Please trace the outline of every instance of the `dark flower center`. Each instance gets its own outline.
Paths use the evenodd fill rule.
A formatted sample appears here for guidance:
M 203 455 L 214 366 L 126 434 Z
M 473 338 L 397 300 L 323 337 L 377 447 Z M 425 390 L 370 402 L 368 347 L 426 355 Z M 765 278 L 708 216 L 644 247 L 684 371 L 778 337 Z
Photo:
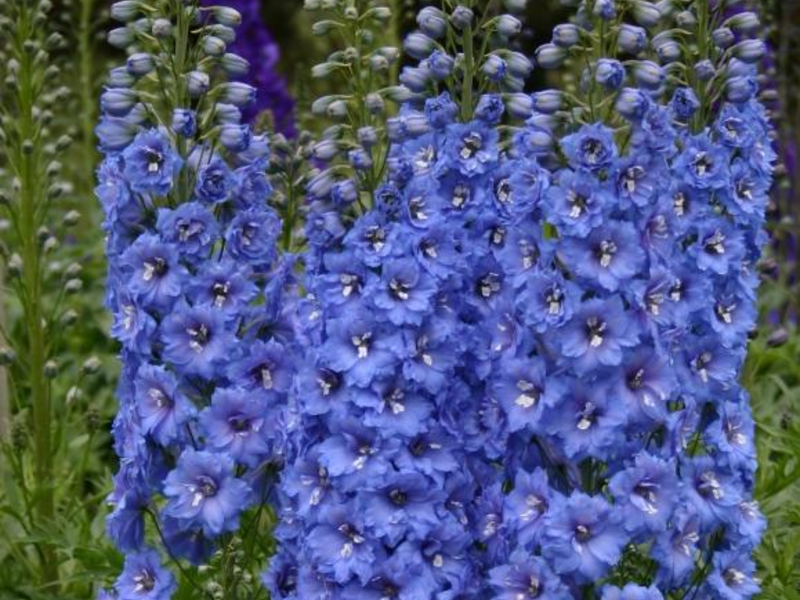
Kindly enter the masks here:
M 578 219 L 586 212 L 588 205 L 588 198 L 585 196 L 573 190 L 570 190 L 567 195 L 567 200 L 570 208 L 569 217 L 574 219 Z
M 604 334 L 607 329 L 607 323 L 596 316 L 591 316 L 586 321 L 586 332 L 591 346 L 595 348 L 601 346 L 604 340 Z
M 703 151 L 697 153 L 693 161 L 693 168 L 698 176 L 702 177 L 708 174 L 713 168 L 713 162 L 707 153 Z
M 587 138 L 582 145 L 582 149 L 586 162 L 592 165 L 597 164 L 602 158 L 604 154 L 604 147 L 601 141 L 594 138 Z
M 462 209 L 470 199 L 471 195 L 471 190 L 466 184 L 459 184 L 454 187 L 452 202 L 452 206 L 457 209 Z
M 733 445 L 742 447 L 746 445 L 747 441 L 747 436 L 740 431 L 741 427 L 740 423 L 736 423 L 729 419 L 726 419 L 724 423 L 724 429 L 727 440 Z
M 259 231 L 259 227 L 257 223 L 253 222 L 249 222 L 242 225 L 241 234 L 242 232 L 242 244 L 245 246 L 250 246 L 254 241 Z
M 341 285 L 341 293 L 343 297 L 348 298 L 355 292 L 360 291 L 361 285 L 361 281 L 358 275 L 346 273 L 341 273 L 339 276 L 339 281 Z
M 542 590 L 541 581 L 536 577 L 532 575 L 530 577 L 528 589 L 528 598 L 533 599 L 540 597 Z
M 419 221 L 424 221 L 428 219 L 428 215 L 425 210 L 426 206 L 425 200 L 420 197 L 414 197 L 409 202 L 409 211 L 412 219 Z
M 736 184 L 737 197 L 749 200 L 753 200 L 753 187 L 751 183 L 741 178 Z
M 629 375 L 627 381 L 628 388 L 632 390 L 639 390 L 642 386 L 645 373 L 645 368 L 640 368 Z
M 738 587 L 742 585 L 746 580 L 746 576 L 740 571 L 732 567 L 725 570 L 723 575 L 723 579 L 728 587 Z
M 659 316 L 661 311 L 661 307 L 665 301 L 665 297 L 663 293 L 654 291 L 647 294 L 646 299 L 647 308 L 650 313 L 655 316 Z
M 189 347 L 194 351 L 198 353 L 202 352 L 208 344 L 211 338 L 211 333 L 206 325 L 201 323 L 186 328 L 186 332 L 189 336 Z
M 574 533 L 576 540 L 581 543 L 589 541 L 591 538 L 591 532 L 588 526 L 581 524 L 576 526 Z
M 344 536 L 349 539 L 352 544 L 362 544 L 365 540 L 365 539 L 354 526 L 348 523 L 344 523 L 338 527 L 338 531 Z
M 461 158 L 465 160 L 473 158 L 483 147 L 483 138 L 478 132 L 470 132 L 463 140 L 463 144 L 460 153 Z
M 158 173 L 163 165 L 164 161 L 164 157 L 162 153 L 155 149 L 147 147 L 142 150 L 147 164 L 148 173 L 151 174 Z
M 498 201 L 504 204 L 511 202 L 513 193 L 511 185 L 510 180 L 506 178 L 499 181 L 496 185 L 495 190 L 495 194 Z
M 194 487 L 189 489 L 193 491 L 192 503 L 192 507 L 197 507 L 207 498 L 215 496 L 218 490 L 217 483 L 210 477 L 202 475 L 196 479 Z
M 713 355 L 709 352 L 702 352 L 693 360 L 693 368 L 700 376 L 704 383 L 708 383 L 708 367 L 711 363 L 713 359 Z
M 332 371 L 325 369 L 320 371 L 316 380 L 322 395 L 326 397 L 337 391 L 341 383 L 341 381 L 338 375 Z
M 724 491 L 720 482 L 716 475 L 710 471 L 705 471 L 700 476 L 697 485 L 698 493 L 703 497 L 718 500 L 724 497 Z
M 597 406 L 592 402 L 587 402 L 584 407 L 583 410 L 578 413 L 578 420 L 576 424 L 577 429 L 581 431 L 588 431 L 596 422 L 598 417 L 597 412 Z
M 658 513 L 658 498 L 657 493 L 658 485 L 652 482 L 644 480 L 638 483 L 634 488 L 633 493 L 641 499 L 640 507 L 648 514 L 652 515 Z
M 183 220 L 177 224 L 178 237 L 181 242 L 186 242 L 193 236 L 203 231 L 203 227 L 201 223 L 194 221 L 189 221 Z
M 433 146 L 429 146 L 420 150 L 415 156 L 414 165 L 418 171 L 423 171 L 429 169 L 430 167 L 436 159 L 436 152 Z
M 554 316 L 560 314 L 564 297 L 563 291 L 558 284 L 554 284 L 545 291 L 544 298 L 545 302 L 547 305 L 547 311 L 549 315 Z
M 409 445 L 409 450 L 414 457 L 420 457 L 424 455 L 430 446 L 431 445 L 427 444 L 423 438 L 418 437 L 411 441 Z
M 365 233 L 365 238 L 375 252 L 379 252 L 384 248 L 386 241 L 386 233 L 384 229 L 378 226 L 370 226 Z
M 502 246 L 505 240 L 507 232 L 505 228 L 501 226 L 497 226 L 491 230 L 490 237 L 491 243 L 495 246 Z
M 720 302 L 715 307 L 715 314 L 718 320 L 727 324 L 732 324 L 732 315 L 737 307 L 736 303 L 725 304 Z
M 230 290 L 230 282 L 215 282 L 212 286 L 212 294 L 214 301 L 214 307 L 221 308 L 225 304 L 228 298 Z
M 424 239 L 420 245 L 420 250 L 426 257 L 430 259 L 434 259 L 438 257 L 438 248 L 435 241 L 428 239 Z
M 524 380 L 520 380 L 515 384 L 520 393 L 515 400 L 515 404 L 525 409 L 529 409 L 536 405 L 541 395 L 541 391 L 534 383 Z
M 613 258 L 619 249 L 613 240 L 602 240 L 597 248 L 596 255 L 601 267 L 608 268 L 611 263 Z
M 265 362 L 257 366 L 251 371 L 251 375 L 255 384 L 261 386 L 266 390 L 271 390 L 274 386 L 274 373 L 275 367 L 273 364 Z
M 723 255 L 725 251 L 724 243 L 726 238 L 724 234 L 720 231 L 715 231 L 713 235 L 707 238 L 704 242 L 704 249 L 706 253 L 716 255 Z
M 372 334 L 368 331 L 367 333 L 352 336 L 351 343 L 356 347 L 358 359 L 363 359 L 368 357 L 371 343 Z
M 677 302 L 682 301 L 685 290 L 685 283 L 680 279 L 676 279 L 673 285 L 670 289 L 669 293 L 671 301 Z
M 622 181 L 623 187 L 629 194 L 636 192 L 637 182 L 645 176 L 645 169 L 641 166 L 637 165 L 629 168 L 626 171 Z
M 140 571 L 133 577 L 134 587 L 134 593 L 148 592 L 152 591 L 155 587 L 156 580 L 153 574 L 150 570 L 145 568 Z
M 148 396 L 150 400 L 154 402 L 157 408 L 171 407 L 173 403 L 171 398 L 160 388 L 154 387 L 148 390 Z
M 673 196 L 673 210 L 676 216 L 680 217 L 684 216 L 686 210 L 687 198 L 683 192 L 677 191 Z
M 389 492 L 389 497 L 392 503 L 397 506 L 403 506 L 407 503 L 408 499 L 407 494 L 403 491 L 398 489 L 394 489 Z
M 251 423 L 248 417 L 241 415 L 234 415 L 227 420 L 232 429 L 237 433 L 242 433 L 249 432 L 251 428 Z
M 501 288 L 501 280 L 499 274 L 491 272 L 479 279 L 476 285 L 476 293 L 484 299 L 488 299 L 500 292 Z
M 143 268 L 142 279 L 145 281 L 150 281 L 154 278 L 162 278 L 168 271 L 168 263 L 163 257 L 154 257 L 147 260 L 143 263 Z
M 389 283 L 389 289 L 392 296 L 396 299 L 403 301 L 409 300 L 411 287 L 408 283 L 394 277 Z

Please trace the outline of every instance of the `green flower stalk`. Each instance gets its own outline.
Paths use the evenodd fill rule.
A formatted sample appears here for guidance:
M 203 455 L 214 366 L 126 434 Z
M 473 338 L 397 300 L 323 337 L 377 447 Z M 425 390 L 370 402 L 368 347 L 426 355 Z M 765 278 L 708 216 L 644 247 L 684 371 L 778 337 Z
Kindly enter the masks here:
M 53 88 L 53 81 L 59 77 L 58 69 L 48 65 L 49 53 L 60 46 L 62 38 L 56 33 L 46 37 L 45 23 L 52 5 L 47 1 L 16 0 L 5 4 L 2 26 L 6 54 L 4 80 L 6 90 L 2 99 L 2 132 L 4 151 L 3 161 L 8 173 L 4 180 L 2 214 L 11 224 L 1 253 L 7 269 L 8 288 L 19 307 L 21 320 L 17 336 L 3 331 L 3 336 L 18 358 L 11 368 L 12 391 L 18 413 L 29 411 L 34 472 L 26 473 L 22 457 L 9 458 L 12 474 L 24 489 L 27 480 L 35 482 L 25 497 L 25 507 L 31 516 L 29 526 L 45 528 L 55 519 L 55 504 L 53 484 L 54 437 L 53 422 L 53 395 L 50 381 L 57 372 L 53 358 L 53 315 L 58 307 L 50 304 L 45 296 L 46 256 L 57 247 L 57 241 L 47 226 L 49 209 L 64 190 L 57 178 L 61 166 L 54 158 L 70 144 L 69 138 L 52 140 L 50 106 L 63 98 L 63 91 Z M 58 589 L 58 573 L 55 549 L 50 542 L 36 542 L 40 584 L 53 593 Z

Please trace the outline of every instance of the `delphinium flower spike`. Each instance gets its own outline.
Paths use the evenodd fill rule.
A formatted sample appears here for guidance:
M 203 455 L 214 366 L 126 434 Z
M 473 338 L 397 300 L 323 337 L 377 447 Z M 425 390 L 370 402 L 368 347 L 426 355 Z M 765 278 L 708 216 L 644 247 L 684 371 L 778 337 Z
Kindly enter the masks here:
M 104 159 L 98 172 L 97 194 L 105 210 L 109 267 L 107 303 L 114 317 L 112 333 L 121 345 L 122 372 L 118 391 L 120 410 L 114 425 L 114 443 L 120 460 L 108 523 L 109 536 L 127 556 L 124 571 L 113 587 L 120 599 L 166 600 L 179 584 L 195 597 L 248 598 L 260 584 L 253 574 L 263 568 L 265 523 L 275 472 L 282 462 L 288 431 L 286 406 L 293 368 L 294 335 L 291 320 L 293 258 L 278 253 L 281 220 L 268 202 L 272 190 L 265 173 L 269 156 L 268 140 L 241 122 L 241 112 L 255 100 L 253 87 L 226 78 L 239 75 L 247 68 L 247 61 L 227 51 L 242 16 L 227 6 L 200 6 L 195 2 L 161 0 L 151 4 L 122 1 L 112 5 L 111 16 L 121 23 L 109 36 L 116 45 L 128 48 L 127 65 L 112 69 L 101 99 L 102 118 L 97 130 Z
M 554 139 L 553 150 L 544 160 L 552 173 L 548 188 L 537 197 L 554 258 L 524 277 L 516 303 L 525 330 L 518 334 L 543 361 L 542 382 L 560 381 L 561 395 L 539 414 L 536 401 L 522 400 L 532 417 L 522 421 L 517 402 L 505 410 L 512 430 L 524 433 L 523 443 L 508 444 L 503 464 L 514 465 L 529 454 L 530 444 L 542 451 L 538 487 L 516 472 L 512 491 L 501 501 L 504 536 L 492 585 L 500 597 L 514 589 L 514 579 L 500 576 L 519 569 L 520 554 L 533 564 L 544 563 L 574 597 L 631 598 L 751 598 L 756 592 L 751 555 L 765 524 L 752 497 L 755 458 L 749 401 L 737 381 L 749 334 L 755 323 L 755 266 L 764 238 L 762 228 L 774 157 L 768 141 L 770 127 L 756 98 L 755 66 L 764 48 L 745 20 L 723 22 L 723 2 L 654 3 L 643 1 L 580 1 L 574 21 L 554 29 L 553 41 L 537 50 L 537 63 L 544 68 L 575 67 L 575 87 L 533 94 L 534 121 Z
M 308 359 L 295 380 L 303 437 L 297 459 L 283 472 L 282 491 L 286 498 L 279 530 L 279 554 L 264 578 L 274 598 L 478 598 L 488 594 L 488 568 L 506 557 L 501 517 L 505 478 L 497 462 L 504 457 L 511 430 L 503 406 L 516 407 L 533 421 L 542 408 L 558 401 L 563 390 L 557 377 L 545 382 L 542 360 L 529 360 L 530 346 L 523 347 L 514 318 L 515 286 L 541 261 L 551 259 L 549 246 L 536 222 L 538 196 L 549 184 L 549 175 L 534 158 L 548 142 L 535 126 L 499 130 L 530 112 L 530 104 L 506 92 L 492 71 L 480 69 L 487 56 L 473 66 L 474 99 L 462 92 L 454 73 L 405 93 L 408 100 L 386 126 L 393 143 L 387 162 L 388 172 L 372 207 L 362 213 L 345 229 L 319 243 L 317 260 L 305 278 L 309 295 L 300 316 L 306 328 Z M 407 39 L 406 50 L 427 71 L 434 57 L 450 64 L 433 39 L 454 40 L 473 25 L 487 34 L 487 46 L 496 57 L 518 28 L 515 17 L 471 10 L 463 4 L 449 14 L 431 7 L 419 14 L 420 31 Z M 548 565 L 521 557 L 519 585 L 536 585 L 556 599 L 567 593 Z M 537 471 L 526 484 L 550 498 L 544 473 Z M 541 462 L 537 449 L 508 469 Z M 500 151 L 519 139 L 519 157 Z M 321 185 L 313 190 L 327 196 L 331 190 Z M 476 118 L 462 122 L 462 113 Z M 454 43 L 447 52 L 459 53 Z

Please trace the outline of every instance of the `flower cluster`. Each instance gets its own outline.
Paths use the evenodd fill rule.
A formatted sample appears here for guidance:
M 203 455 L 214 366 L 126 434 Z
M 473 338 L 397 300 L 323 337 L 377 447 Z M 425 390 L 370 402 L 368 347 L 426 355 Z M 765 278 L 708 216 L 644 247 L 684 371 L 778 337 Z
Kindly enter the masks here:
M 107 531 L 119 549 L 127 554 L 125 569 L 114 587 L 120 600 L 165 600 L 176 587 L 171 573 L 160 566 L 160 556 L 146 536 L 145 516 L 151 516 L 159 539 L 170 558 L 198 565 L 210 559 L 222 534 L 236 534 L 246 509 L 265 503 L 287 442 L 286 407 L 294 370 L 293 329 L 290 318 L 293 260 L 277 251 L 282 222 L 267 202 L 272 190 L 265 173 L 269 156 L 268 140 L 241 123 L 241 110 L 253 102 L 254 89 L 243 83 L 226 83 L 217 73 L 246 70 L 246 61 L 224 50 L 241 16 L 227 7 L 198 8 L 180 1 L 167 1 L 145 15 L 138 3 L 118 2 L 111 14 L 125 25 L 111 33 L 111 40 L 127 40 L 132 52 L 125 67 L 113 69 L 102 97 L 102 119 L 97 130 L 104 158 L 98 172 L 97 195 L 105 209 L 109 268 L 107 302 L 115 320 L 111 332 L 121 345 L 122 373 L 118 391 L 120 409 L 112 431 L 119 462 Z M 247 521 L 248 535 L 259 534 L 259 510 Z M 197 66 L 180 59 L 199 53 Z M 219 552 L 229 552 L 231 535 Z M 159 54 L 151 46 L 172 49 Z
M 406 50 L 422 62 L 405 73 L 425 102 L 412 101 L 390 125 L 395 145 L 388 160 L 390 176 L 375 196 L 374 208 L 363 213 L 346 232 L 333 213 L 319 215 L 321 237 L 308 238 L 318 258 L 310 263 L 302 318 L 310 350 L 295 384 L 302 421 L 299 457 L 284 473 L 281 551 L 265 579 L 274 598 L 426 598 L 571 599 L 595 592 L 604 599 L 691 597 L 740 600 L 758 590 L 750 557 L 765 524 L 752 497 L 755 458 L 749 400 L 737 381 L 755 315 L 756 262 L 764 241 L 762 227 L 773 162 L 764 110 L 754 98 L 757 41 L 727 41 L 696 69 L 697 88 L 668 82 L 664 67 L 639 55 L 665 15 L 651 2 L 631 2 L 638 25 L 625 23 L 611 0 L 584 4 L 577 22 L 557 27 L 553 42 L 538 52 L 540 64 L 562 64 L 580 39 L 610 27 L 630 62 L 601 58 L 582 76 L 582 94 L 565 129 L 554 116 L 569 99 L 559 91 L 541 92 L 524 102 L 506 87 L 471 100 L 469 65 L 438 94 L 437 67 L 446 58 L 434 40 L 449 27 L 468 31 L 475 13 L 463 5 L 449 15 L 425 8 Z M 676 68 L 682 48 L 668 33 L 652 39 L 660 61 Z M 502 65 L 488 55 L 475 62 L 489 79 Z M 700 3 L 699 14 L 675 16 L 707 28 L 712 20 Z M 524 126 L 509 130 L 502 120 L 535 110 Z

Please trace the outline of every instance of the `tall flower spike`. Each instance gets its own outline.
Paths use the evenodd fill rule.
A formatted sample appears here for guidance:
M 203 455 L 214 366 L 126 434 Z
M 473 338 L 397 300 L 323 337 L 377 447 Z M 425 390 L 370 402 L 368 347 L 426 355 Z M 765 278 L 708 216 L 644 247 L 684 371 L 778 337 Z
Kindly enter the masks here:
M 176 580 L 159 563 L 168 557 L 179 570 L 178 589 L 202 595 L 217 587 L 226 598 L 251 595 L 266 557 L 264 549 L 243 553 L 242 548 L 264 548 L 254 539 L 267 533 L 264 515 L 276 473 L 288 448 L 288 396 L 295 343 L 291 322 L 286 318 L 293 302 L 292 258 L 277 252 L 283 223 L 269 203 L 271 187 L 265 173 L 269 162 L 268 140 L 240 120 L 256 95 L 251 85 L 227 78 L 241 76 L 247 63 L 227 50 L 242 15 L 228 7 L 164 0 L 152 5 L 119 1 L 110 12 L 123 25 L 111 33 L 112 41 L 124 40 L 130 54 L 126 66 L 112 69 L 101 100 L 102 118 L 97 131 L 104 157 L 98 172 L 97 194 L 105 210 L 109 267 L 107 302 L 115 320 L 112 332 L 121 345 L 122 374 L 118 391 L 120 410 L 114 424 L 115 448 L 120 458 L 107 526 L 111 538 L 130 558 L 114 588 L 122 600 L 147 597 L 166 600 L 176 588 Z M 230 571 L 235 556 L 237 575 Z

